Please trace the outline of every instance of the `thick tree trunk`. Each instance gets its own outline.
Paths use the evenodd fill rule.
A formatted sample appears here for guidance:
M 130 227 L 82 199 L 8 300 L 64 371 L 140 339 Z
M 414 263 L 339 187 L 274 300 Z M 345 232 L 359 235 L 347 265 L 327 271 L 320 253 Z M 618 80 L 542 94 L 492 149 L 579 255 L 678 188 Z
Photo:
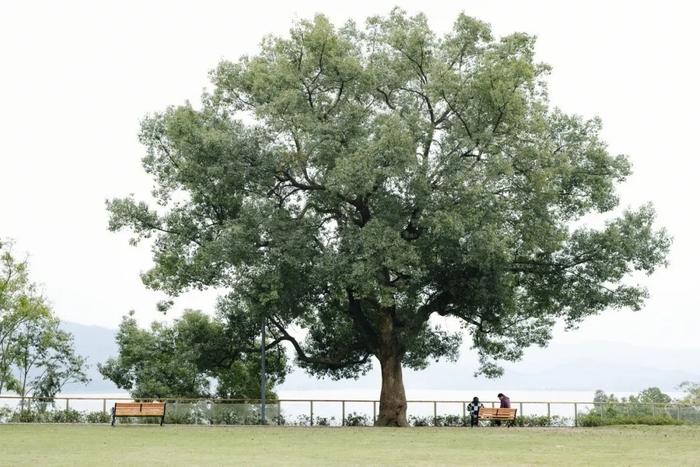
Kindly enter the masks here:
M 391 350 L 383 353 L 379 356 L 382 375 L 382 384 L 380 398 L 380 408 L 378 417 L 376 421 L 376 426 L 408 426 L 406 411 L 407 406 L 405 393 L 402 376 L 401 357 L 400 352 Z

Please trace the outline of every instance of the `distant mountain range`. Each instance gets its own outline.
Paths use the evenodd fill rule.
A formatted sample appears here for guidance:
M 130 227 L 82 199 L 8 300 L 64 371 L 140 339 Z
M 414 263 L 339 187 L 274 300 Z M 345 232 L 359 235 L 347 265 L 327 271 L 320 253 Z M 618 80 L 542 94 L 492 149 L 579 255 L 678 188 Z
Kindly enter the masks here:
M 110 381 L 104 379 L 97 369 L 97 364 L 105 361 L 110 357 L 118 355 L 118 347 L 115 340 L 117 330 L 96 326 L 91 326 L 62 321 L 60 325 L 62 329 L 73 334 L 76 352 L 87 358 L 89 367 L 88 372 L 91 381 L 87 386 L 76 384 L 65 385 L 63 393 L 108 393 L 123 392 Z
M 627 391 L 636 392 L 648 387 L 655 386 L 671 392 L 683 381 L 700 381 L 700 348 L 679 350 L 654 348 L 613 342 L 593 341 L 575 344 L 555 343 L 544 349 L 537 348 L 528 350 L 522 362 L 506 365 L 506 371 L 503 377 L 496 380 L 472 377 L 478 362 L 467 349 L 458 362 L 436 362 L 423 371 L 404 370 L 405 387 L 424 390 L 462 390 L 466 388 L 492 389 L 507 388 L 525 390 L 584 390 Z M 90 365 L 89 374 L 92 380 L 88 386 L 70 385 L 63 390 L 67 393 L 107 393 L 122 392 L 109 381 L 104 380 L 97 370 L 97 364 L 118 353 L 115 341 L 116 330 L 68 322 L 64 322 L 61 327 L 74 335 L 77 353 L 87 357 Z M 299 370 L 292 372 L 279 391 L 329 390 L 347 389 L 348 387 L 379 390 L 379 378 L 378 367 L 356 380 L 333 381 L 317 379 Z

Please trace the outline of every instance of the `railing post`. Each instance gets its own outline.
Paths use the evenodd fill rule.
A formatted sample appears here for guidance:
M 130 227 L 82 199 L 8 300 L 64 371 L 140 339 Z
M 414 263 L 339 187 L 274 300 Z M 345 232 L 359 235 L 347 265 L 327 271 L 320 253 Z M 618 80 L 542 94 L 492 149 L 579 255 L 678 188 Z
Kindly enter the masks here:
M 465 418 L 466 418 L 466 402 L 463 401 L 462 404 L 462 417 Z
M 547 417 L 550 418 L 551 418 L 551 413 L 550 402 L 548 402 L 547 405 Z
M 437 401 L 433 401 L 433 420 L 433 424 L 437 423 L 436 422 L 437 416 Z
M 521 401 L 519 404 L 519 408 L 520 416 L 522 417 L 524 415 L 523 412 L 523 404 Z
M 108 413 L 107 412 L 106 405 L 106 399 L 103 399 L 102 409 L 104 414 Z
M 677 420 L 680 421 L 681 419 L 681 408 L 680 404 L 677 404 Z
M 577 427 L 578 426 L 577 421 L 577 414 L 578 412 L 577 407 L 577 403 L 574 403 L 574 419 L 575 425 L 573 426 Z
M 311 400 L 310 403 L 310 426 L 313 426 L 314 422 L 313 417 L 313 400 Z
M 345 400 L 343 400 L 342 403 L 342 411 L 341 426 L 345 426 Z
M 69 403 L 70 399 L 68 398 L 66 398 L 66 403 L 65 410 L 68 411 L 69 409 Z
M 278 409 L 277 424 L 280 425 L 281 425 L 282 414 L 281 407 L 281 400 L 278 400 Z
M 377 418 L 376 409 L 376 401 L 373 401 L 372 406 L 373 404 L 373 424 L 376 425 Z
M 656 414 L 655 408 L 656 404 L 654 403 L 650 404 L 652 405 L 652 416 L 655 416 Z

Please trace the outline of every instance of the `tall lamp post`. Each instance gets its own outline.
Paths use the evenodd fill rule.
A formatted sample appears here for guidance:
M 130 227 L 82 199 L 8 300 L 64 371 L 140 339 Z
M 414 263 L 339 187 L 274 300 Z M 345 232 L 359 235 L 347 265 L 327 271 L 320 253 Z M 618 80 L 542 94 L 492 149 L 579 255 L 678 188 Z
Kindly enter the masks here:
M 262 425 L 266 424 L 266 389 L 265 350 L 265 330 L 266 326 L 265 319 L 263 316 L 261 326 L 261 346 L 260 350 L 261 356 L 261 381 L 260 386 L 261 412 L 261 416 L 260 420 Z

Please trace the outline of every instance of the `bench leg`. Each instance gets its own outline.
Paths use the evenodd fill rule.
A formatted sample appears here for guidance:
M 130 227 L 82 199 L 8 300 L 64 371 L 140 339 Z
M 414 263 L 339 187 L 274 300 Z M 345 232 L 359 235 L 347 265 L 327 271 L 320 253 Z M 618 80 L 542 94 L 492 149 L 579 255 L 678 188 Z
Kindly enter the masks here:
M 164 416 L 165 415 L 161 416 L 160 425 L 161 426 L 163 426 L 164 420 Z

